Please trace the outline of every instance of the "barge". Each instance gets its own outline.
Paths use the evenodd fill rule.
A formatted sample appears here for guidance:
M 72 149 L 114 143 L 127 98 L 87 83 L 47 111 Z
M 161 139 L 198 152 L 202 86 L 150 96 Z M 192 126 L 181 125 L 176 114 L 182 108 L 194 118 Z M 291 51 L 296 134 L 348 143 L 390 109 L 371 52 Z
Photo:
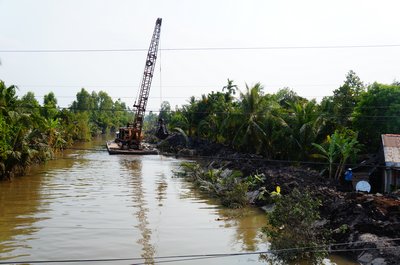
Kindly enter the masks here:
M 116 154 L 127 155 L 155 155 L 159 154 L 158 150 L 150 145 L 146 145 L 144 144 L 142 149 L 136 149 L 122 148 L 119 144 L 114 141 L 108 141 L 106 144 L 107 149 L 110 155 Z

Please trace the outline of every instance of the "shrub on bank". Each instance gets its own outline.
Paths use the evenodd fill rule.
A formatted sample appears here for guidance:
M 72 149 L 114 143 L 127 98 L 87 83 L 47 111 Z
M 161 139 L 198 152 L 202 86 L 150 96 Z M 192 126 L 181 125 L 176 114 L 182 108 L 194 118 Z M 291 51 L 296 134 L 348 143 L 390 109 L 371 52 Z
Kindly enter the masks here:
M 269 237 L 271 244 L 271 250 L 275 257 L 263 257 L 269 260 L 273 260 L 277 258 L 286 262 L 290 262 L 302 260 L 310 261 L 314 264 L 320 264 L 327 253 L 325 236 L 322 229 L 315 225 L 320 218 L 318 209 L 321 205 L 321 201 L 317 199 L 313 199 L 310 193 L 294 189 L 290 194 L 281 196 L 277 201 L 274 210 L 267 215 L 269 223 L 269 226 L 263 229 L 264 233 Z
M 174 175 L 187 178 L 195 184 L 200 190 L 220 199 L 222 205 L 232 208 L 239 208 L 248 204 L 247 193 L 249 185 L 242 177 L 242 173 L 239 171 L 235 171 L 227 169 L 224 170 L 220 169 L 214 169 L 210 167 L 201 167 L 198 163 L 192 162 L 183 162 L 181 164 L 180 171 L 176 171 Z

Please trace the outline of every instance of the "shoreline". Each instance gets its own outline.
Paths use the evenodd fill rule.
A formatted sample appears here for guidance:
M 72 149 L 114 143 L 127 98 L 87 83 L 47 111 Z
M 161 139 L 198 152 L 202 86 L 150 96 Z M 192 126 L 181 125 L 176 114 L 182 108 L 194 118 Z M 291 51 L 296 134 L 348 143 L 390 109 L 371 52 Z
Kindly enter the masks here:
M 218 170 L 236 170 L 242 172 L 244 177 L 256 174 L 263 174 L 263 182 L 247 191 L 248 203 L 261 208 L 266 207 L 265 201 L 257 199 L 262 190 L 270 192 L 274 191 L 277 186 L 281 187 L 283 196 L 295 188 L 309 191 L 316 198 L 321 199 L 322 205 L 319 210 L 321 218 L 317 225 L 323 229 L 328 229 L 331 233 L 332 242 L 331 253 L 342 252 L 351 257 L 362 265 L 373 264 L 397 265 L 400 258 L 400 196 L 384 194 L 372 194 L 357 192 L 343 192 L 343 185 L 331 179 L 321 176 L 318 171 L 310 167 L 273 162 L 258 155 L 239 153 L 219 144 L 207 143 L 203 141 L 193 142 L 189 149 L 183 145 L 174 145 L 173 140 L 167 154 L 183 158 L 198 158 L 208 162 L 203 168 Z

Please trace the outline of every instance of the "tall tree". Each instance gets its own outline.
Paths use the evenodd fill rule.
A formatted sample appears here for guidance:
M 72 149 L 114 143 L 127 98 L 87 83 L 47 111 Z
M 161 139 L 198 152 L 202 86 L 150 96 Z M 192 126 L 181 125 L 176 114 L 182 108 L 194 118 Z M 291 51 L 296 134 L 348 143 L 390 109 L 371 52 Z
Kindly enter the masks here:
M 40 109 L 40 105 L 38 101 L 36 99 L 34 93 L 29 91 L 20 99 L 20 104 L 23 111 L 29 113 L 39 115 Z
M 184 127 L 187 127 L 187 134 L 190 138 L 195 133 L 196 123 L 196 112 L 198 112 L 197 108 L 197 104 L 196 100 L 194 96 L 191 96 L 189 100 L 189 104 L 184 105 L 182 108 L 182 112 L 181 112 L 184 118 L 180 120 L 180 121 L 185 123 Z M 180 127 L 181 128 L 183 129 L 183 127 Z
M 364 92 L 365 88 L 363 83 L 354 71 L 350 70 L 346 76 L 346 81 L 345 79 L 344 84 L 333 92 L 334 93 L 333 97 L 334 111 L 335 118 L 338 124 L 344 127 L 348 127 L 352 125 L 351 120 L 351 116 L 353 111 L 360 99 L 362 92 Z
M 121 126 L 125 126 L 127 124 L 131 122 L 133 122 L 133 115 L 129 109 L 124 102 L 121 101 L 121 99 L 117 99 L 114 103 L 113 112 L 113 120 L 114 128 L 111 129 L 114 130 L 119 127 Z
M 57 107 L 57 100 L 54 93 L 52 92 L 51 92 L 46 95 L 44 95 L 43 108 L 43 116 L 48 119 L 54 119 L 56 116 L 58 112 Z
M 323 121 L 320 116 L 315 100 L 310 101 L 305 101 L 297 103 L 289 103 L 288 110 L 289 115 L 285 118 L 289 135 L 289 145 L 287 146 L 289 151 L 289 158 L 294 159 L 302 160 L 308 158 L 311 153 L 312 147 L 311 143 L 315 142 L 321 132 Z
M 354 126 L 359 132 L 361 142 L 364 143 L 368 151 L 375 152 L 380 147 L 381 139 L 381 134 L 386 134 L 391 133 L 395 134 L 400 132 L 400 121 L 399 117 L 400 101 L 400 86 L 396 85 L 387 85 L 375 83 L 368 87 L 367 92 L 363 93 L 360 98 L 360 101 L 354 111 Z
M 79 112 L 88 111 L 94 109 L 93 97 L 83 88 L 82 87 L 81 91 L 76 94 L 76 101 L 73 101 L 72 105 L 71 106 L 71 110 L 74 112 Z
M 236 121 L 240 120 L 240 125 L 237 129 L 234 137 L 232 140 L 232 145 L 237 147 L 245 151 L 259 153 L 263 144 L 263 140 L 267 135 L 263 128 L 263 121 L 265 113 L 262 102 L 263 101 L 262 94 L 263 87 L 258 83 L 252 87 L 246 86 L 246 92 L 240 94 L 241 101 L 240 104 L 240 112 L 236 115 L 231 117 Z
M 160 109 L 159 118 L 163 119 L 166 124 L 168 124 L 170 122 L 171 116 L 171 107 L 169 102 L 167 101 L 163 101 L 161 104 Z
M 303 102 L 307 102 L 307 99 L 300 97 L 296 92 L 291 89 L 287 87 L 285 87 L 280 89 L 279 89 L 273 96 L 280 106 L 284 108 L 288 108 L 290 105 L 299 103 Z
M 112 118 L 113 114 L 112 112 L 114 103 L 112 99 L 106 92 L 102 91 L 101 90 L 98 94 L 98 109 L 99 113 L 98 117 L 97 124 L 100 128 L 102 133 L 108 133 L 113 125 Z
M 16 92 L 17 87 L 13 85 L 8 87 L 5 84 L 1 79 L 0 81 L 0 110 L 4 113 L 2 114 L 6 114 L 6 112 L 11 110 L 15 110 L 16 106 L 17 99 Z

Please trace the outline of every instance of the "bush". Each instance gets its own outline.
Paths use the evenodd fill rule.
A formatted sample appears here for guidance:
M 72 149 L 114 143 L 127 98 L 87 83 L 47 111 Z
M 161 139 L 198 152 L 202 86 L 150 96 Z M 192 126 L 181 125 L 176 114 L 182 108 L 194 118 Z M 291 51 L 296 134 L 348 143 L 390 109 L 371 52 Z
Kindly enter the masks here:
M 314 225 L 319 218 L 319 214 L 318 209 L 321 203 L 318 199 L 313 199 L 309 192 L 301 192 L 295 188 L 290 194 L 283 196 L 278 200 L 274 209 L 268 216 L 269 226 L 263 229 L 268 236 L 271 243 L 271 249 L 275 257 L 285 262 L 297 261 L 306 259 L 314 264 L 319 264 L 327 254 L 326 247 L 324 247 L 325 241 L 322 231 Z M 263 257 L 269 260 L 274 259 L 274 257 Z
M 250 184 L 243 180 L 241 171 L 234 171 L 226 169 L 224 170 L 211 168 L 210 166 L 206 167 L 201 167 L 198 163 L 186 162 L 181 162 L 181 170 L 175 172 L 175 176 L 188 178 L 198 189 L 220 199 L 222 204 L 223 205 L 230 208 L 240 208 L 248 204 L 248 200 L 246 195 Z
M 224 206 L 232 208 L 241 208 L 244 206 L 248 204 L 248 200 L 246 194 L 248 190 L 248 184 L 244 182 L 235 182 L 235 183 L 221 193 L 221 202 Z

